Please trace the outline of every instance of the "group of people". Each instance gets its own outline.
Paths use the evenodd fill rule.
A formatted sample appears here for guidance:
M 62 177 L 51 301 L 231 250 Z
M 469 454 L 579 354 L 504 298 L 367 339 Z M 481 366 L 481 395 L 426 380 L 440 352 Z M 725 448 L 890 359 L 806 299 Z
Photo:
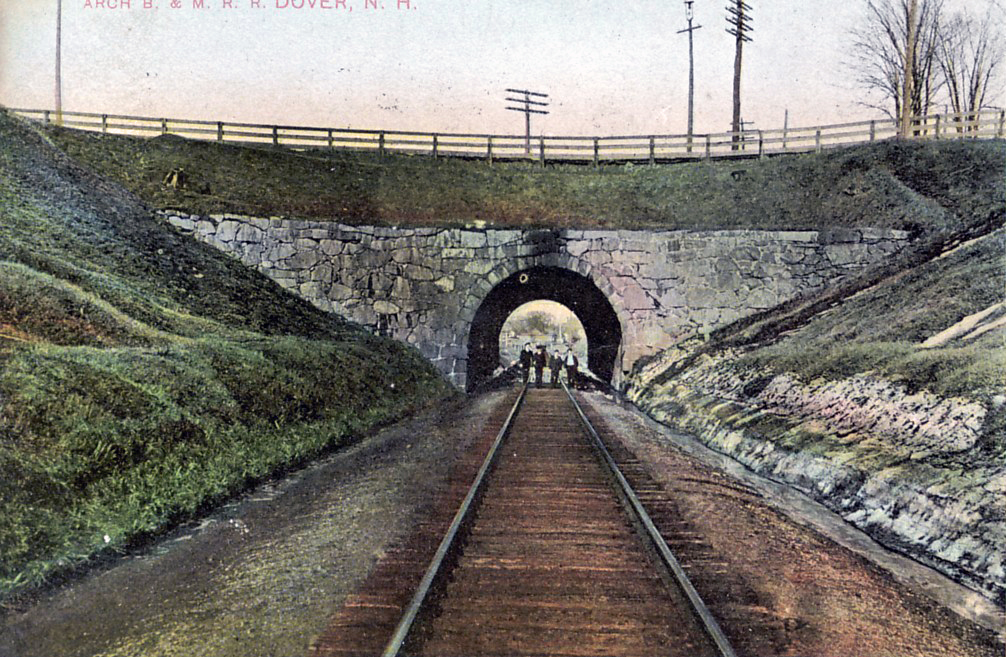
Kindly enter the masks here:
M 533 349 L 530 342 L 524 344 L 518 362 L 522 376 L 522 382 L 527 383 L 529 379 L 531 368 L 534 367 L 536 387 L 544 387 L 544 370 L 547 366 L 550 371 L 550 383 L 552 388 L 558 388 L 562 369 L 566 370 L 567 384 L 571 387 L 577 387 L 578 375 L 578 359 L 571 349 L 567 349 L 565 356 L 561 355 L 558 349 L 550 356 L 545 346 L 539 345 L 537 353 Z

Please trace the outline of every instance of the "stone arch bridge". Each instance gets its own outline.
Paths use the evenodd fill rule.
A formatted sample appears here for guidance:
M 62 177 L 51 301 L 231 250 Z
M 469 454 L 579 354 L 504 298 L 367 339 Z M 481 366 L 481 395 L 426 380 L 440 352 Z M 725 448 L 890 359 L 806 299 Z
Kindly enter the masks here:
M 588 368 L 619 386 L 634 362 L 696 332 L 709 330 L 816 289 L 895 253 L 908 243 L 906 232 L 874 229 L 807 231 L 703 231 L 519 230 L 471 228 L 402 228 L 346 225 L 323 221 L 226 215 L 198 216 L 172 212 L 163 214 L 172 225 L 230 254 L 323 309 L 335 312 L 379 332 L 414 345 L 458 387 L 473 387 L 490 374 L 499 363 L 498 336 L 505 318 L 521 304 L 536 299 L 549 299 L 570 307 L 583 323 L 588 341 Z

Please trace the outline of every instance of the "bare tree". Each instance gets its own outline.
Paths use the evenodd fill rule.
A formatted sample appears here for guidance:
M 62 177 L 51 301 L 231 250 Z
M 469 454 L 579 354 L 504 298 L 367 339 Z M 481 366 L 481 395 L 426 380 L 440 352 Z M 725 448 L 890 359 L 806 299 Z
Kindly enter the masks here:
M 944 0 L 866 0 L 867 15 L 864 23 L 853 31 L 854 45 L 851 64 L 857 74 L 859 83 L 868 90 L 880 94 L 881 100 L 877 103 L 866 101 L 864 105 L 878 109 L 905 125 L 904 116 L 920 116 L 926 114 L 933 103 L 942 83 L 942 78 L 936 74 L 939 31 Z
M 970 118 L 985 106 L 990 92 L 999 81 L 1005 49 L 1003 35 L 998 22 L 994 19 L 990 9 L 982 20 L 965 11 L 956 14 L 941 26 L 938 55 L 938 61 L 950 106 L 959 119 Z

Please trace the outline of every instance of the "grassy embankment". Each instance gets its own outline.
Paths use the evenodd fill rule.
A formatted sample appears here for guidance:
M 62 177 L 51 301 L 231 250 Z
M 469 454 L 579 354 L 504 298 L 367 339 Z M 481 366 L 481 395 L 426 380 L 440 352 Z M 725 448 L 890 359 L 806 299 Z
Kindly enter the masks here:
M 352 224 L 401 225 L 464 225 L 483 220 L 489 226 L 520 226 L 691 229 L 810 229 L 865 226 L 917 231 L 951 229 L 953 218 L 941 210 L 939 194 L 964 185 L 997 183 L 988 169 L 1002 158 L 1002 144 L 963 142 L 932 144 L 883 144 L 816 155 L 811 154 L 764 160 L 698 162 L 663 166 L 537 166 L 525 163 L 494 163 L 413 156 L 344 152 L 304 152 L 191 141 L 172 136 L 143 139 L 48 127 L 47 134 L 71 156 L 108 179 L 119 182 L 155 207 L 201 213 L 231 212 L 251 215 L 330 219 Z M 178 190 L 161 184 L 166 173 L 177 168 L 185 169 L 189 183 Z M 930 173 L 934 180 L 946 180 L 951 189 L 928 190 Z
M 746 361 L 772 365 L 808 380 L 821 376 L 834 379 L 875 370 L 912 388 L 987 399 L 997 375 L 1001 381 L 1001 341 L 994 332 L 976 343 L 920 350 L 917 342 L 1002 298 L 1001 240 L 994 239 L 950 259 L 900 281 L 904 273 L 926 264 L 960 241 L 987 234 L 1004 223 L 1004 141 L 887 142 L 823 153 L 758 160 L 701 162 L 664 166 L 560 166 L 541 168 L 531 164 L 470 162 L 421 156 L 390 156 L 345 152 L 294 153 L 283 149 L 242 147 L 163 137 L 148 140 L 50 128 L 47 133 L 72 156 L 127 187 L 156 207 L 208 213 L 229 211 L 261 216 L 278 215 L 332 219 L 348 223 L 462 225 L 482 220 L 491 226 L 526 226 L 685 229 L 823 229 L 871 227 L 909 230 L 917 239 L 912 251 L 819 297 L 792 304 L 723 329 L 702 352 L 729 346 L 760 347 Z M 165 172 L 185 168 L 191 182 L 182 190 L 161 185 Z M 796 337 L 776 339 L 835 307 Z M 862 299 L 855 294 L 889 278 L 893 281 Z M 687 364 L 685 359 L 669 369 L 668 376 Z M 833 321 L 845 328 L 826 328 Z
M 1006 143 L 1000 142 L 936 144 L 888 144 L 862 152 L 861 160 L 870 164 L 870 172 L 881 168 L 899 183 L 908 202 L 891 208 L 902 215 L 902 222 L 920 227 L 914 248 L 882 266 L 813 297 L 793 302 L 714 332 L 710 343 L 683 345 L 678 358 L 665 358 L 666 368 L 653 380 L 658 386 L 686 370 L 701 354 L 715 355 L 728 347 L 742 354 L 732 368 L 794 374 L 803 382 L 836 380 L 869 373 L 903 386 L 910 393 L 924 389 L 943 397 L 959 397 L 981 402 L 989 410 L 979 451 L 967 458 L 1001 457 L 1006 449 L 1006 407 L 1000 398 L 1006 369 L 1006 348 L 1002 326 L 969 340 L 956 339 L 935 347 L 923 347 L 922 342 L 966 318 L 1004 301 L 1006 244 L 1006 189 L 1001 181 L 1006 159 Z M 838 159 L 849 156 L 839 154 L 828 157 Z
M 0 112 L 0 567 L 0 597 L 38 584 L 105 551 L 120 550 L 263 477 L 353 439 L 369 429 L 450 393 L 447 386 L 416 352 L 319 311 L 217 251 L 178 235 L 130 193 L 78 166 L 26 125 Z

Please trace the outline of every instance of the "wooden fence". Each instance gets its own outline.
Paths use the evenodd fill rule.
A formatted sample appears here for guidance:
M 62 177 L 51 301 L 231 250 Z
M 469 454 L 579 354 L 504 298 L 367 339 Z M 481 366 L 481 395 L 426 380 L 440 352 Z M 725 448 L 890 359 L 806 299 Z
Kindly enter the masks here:
M 865 121 L 809 127 L 694 135 L 572 136 L 536 136 L 527 143 L 524 136 L 325 128 L 143 117 L 79 112 L 62 112 L 61 121 L 64 126 L 106 133 L 139 136 L 171 134 L 189 138 L 241 144 L 261 144 L 300 149 L 348 149 L 387 153 L 400 153 L 493 160 L 521 160 L 586 163 L 647 162 L 651 163 L 710 158 L 761 157 L 786 153 L 810 152 L 886 139 L 899 135 L 897 123 L 891 119 Z M 910 139 L 1004 138 L 1006 110 L 988 110 L 974 113 L 932 115 L 913 119 Z M 52 110 L 10 109 L 14 114 L 51 124 L 58 119 Z

